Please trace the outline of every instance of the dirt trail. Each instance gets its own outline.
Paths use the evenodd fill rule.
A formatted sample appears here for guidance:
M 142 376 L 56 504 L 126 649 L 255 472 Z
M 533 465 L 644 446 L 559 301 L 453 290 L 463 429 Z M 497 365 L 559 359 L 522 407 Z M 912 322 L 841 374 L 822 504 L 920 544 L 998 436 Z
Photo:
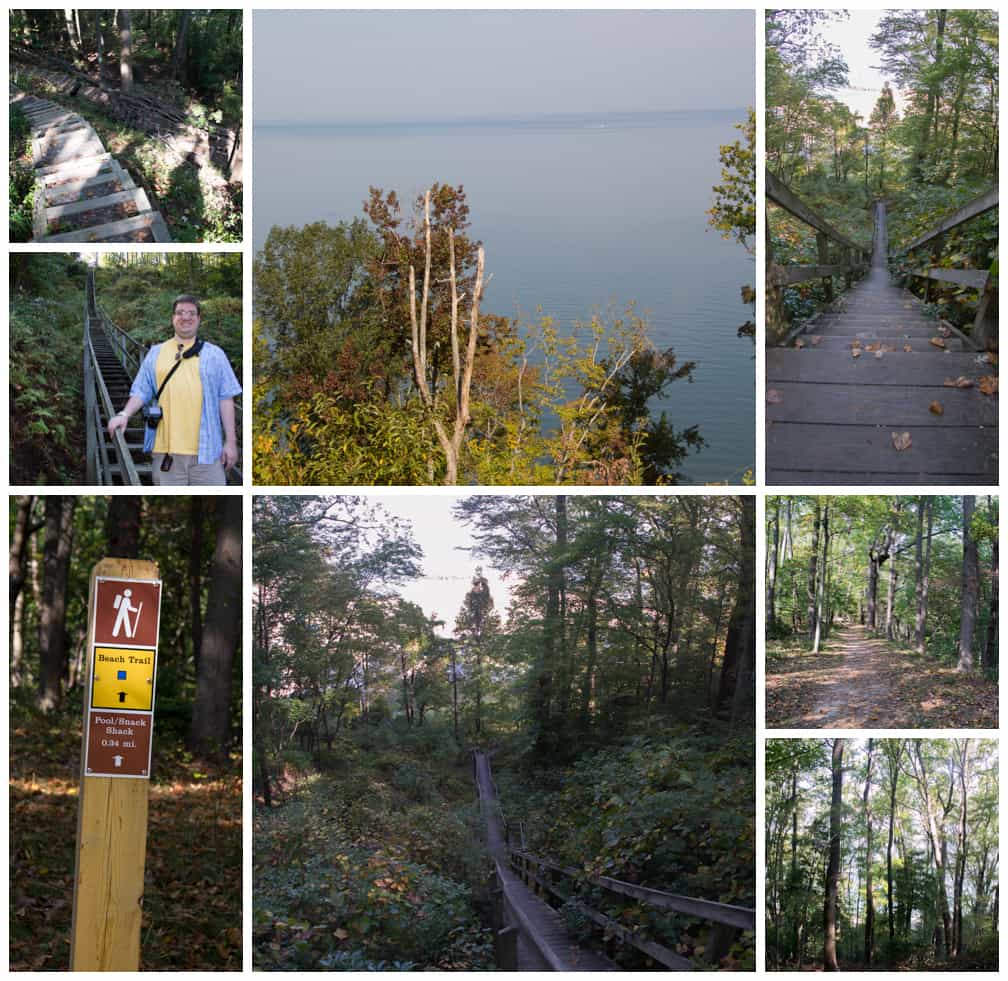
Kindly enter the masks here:
M 768 728 L 886 729 L 948 727 L 993 728 L 997 726 L 997 686 L 977 672 L 962 672 L 930 655 L 920 655 L 872 636 L 858 624 L 835 627 L 824 652 L 768 659 L 766 683 Z

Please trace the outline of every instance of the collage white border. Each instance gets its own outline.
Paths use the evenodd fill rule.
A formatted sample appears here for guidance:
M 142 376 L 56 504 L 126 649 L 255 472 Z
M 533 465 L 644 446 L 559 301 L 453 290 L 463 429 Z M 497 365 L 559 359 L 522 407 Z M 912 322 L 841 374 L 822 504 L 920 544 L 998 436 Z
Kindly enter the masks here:
M 253 102 L 254 72 L 254 12 L 279 9 L 276 3 L 217 3 L 215 9 L 242 9 L 244 25 L 244 242 L 239 245 L 164 245 L 154 251 L 242 252 L 244 326 L 242 383 L 247 416 L 243 433 L 244 485 L 240 492 L 243 499 L 243 561 L 244 565 L 243 662 L 243 850 L 242 975 L 252 973 L 252 896 L 251 703 L 252 498 L 254 494 L 329 494 L 454 496 L 459 493 L 486 494 L 556 493 L 542 488 L 473 488 L 251 487 L 252 295 L 254 157 Z M 764 326 L 765 290 L 757 289 L 755 377 L 755 487 L 675 487 L 670 494 L 751 494 L 756 498 L 757 638 L 756 681 L 756 837 L 757 916 L 756 975 L 765 974 L 765 940 L 764 741 L 766 737 L 764 688 L 765 591 L 762 587 L 766 553 L 765 410 Z M 704 9 L 753 10 L 756 59 L 755 98 L 758 160 L 765 160 L 763 6 L 717 2 L 702 5 Z M 409 2 L 392 3 L 328 4 L 312 0 L 297 4 L 297 9 L 516 9 L 544 9 L 543 3 L 478 4 L 450 1 L 438 4 Z M 4 275 L 1 300 L 5 318 L 0 345 L 0 385 L 8 393 L 9 325 L 9 277 Z M 10 487 L 8 453 L 0 468 L 7 499 L 21 492 L 94 494 L 98 489 L 88 487 Z M 5 969 L 9 971 L 10 875 L 6 875 L 0 888 L 7 914 L 0 921 L 0 933 Z M 975 492 L 981 488 L 935 487 L 880 487 L 863 489 L 875 494 Z M 969 730 L 886 730 L 886 736 L 964 737 L 989 734 Z M 8 723 L 0 735 L 4 772 L 9 787 L 9 687 L 3 686 L 2 703 Z M 564 494 L 655 494 L 654 488 L 564 488 Z M 765 216 L 763 166 L 757 166 L 757 227 L 761 233 Z M 548 6 L 556 10 L 610 9 L 612 5 L 590 0 L 582 3 L 558 2 Z M 765 258 L 763 234 L 756 234 L 754 280 L 761 284 Z M 663 10 L 696 9 L 699 4 L 640 2 L 633 8 Z M 823 737 L 832 734 L 829 730 L 785 730 L 770 736 Z M 0 632 L 9 638 L 9 604 L 6 596 L 0 603 Z M 13 251 L 68 251 L 55 246 L 7 246 L 7 256 Z M 0 413 L 0 441 L 9 447 L 9 413 Z M 862 489 L 846 487 L 815 487 L 821 494 L 853 494 Z M 9 17 L 4 20 L 3 62 L 9 72 Z M 812 487 L 772 487 L 773 494 L 809 494 Z M 5 793 L 0 813 L 9 838 L 10 798 Z M 53 8 L 52 3 L 8 4 L 8 9 Z M 1000 963 L 1005 964 L 1004 915 L 1000 923 Z M 792 4 L 784 6 L 844 9 L 843 4 Z M 203 488 L 204 495 L 237 493 L 237 489 Z M 185 494 L 188 488 L 159 488 L 154 494 Z M 115 251 L 145 251 L 141 245 L 113 245 Z M 884 9 L 887 5 L 874 1 L 857 5 L 858 9 Z M 868 730 L 842 730 L 842 735 L 864 739 Z M 1005 808 L 1000 808 L 1000 841 L 1005 841 Z M 130 493 L 128 488 L 103 488 L 102 494 Z M 960 3 L 961 7 L 990 8 L 991 3 Z M 999 694 L 999 719 L 1004 717 L 1005 693 Z M 907 977 L 892 972 L 873 972 L 871 976 Z M 1003 174 L 1006 151 L 1001 141 L 1000 170 Z M 88 1 L 77 6 L 90 10 L 102 5 Z M 157 5 L 159 9 L 184 7 L 176 2 Z M 97 247 L 80 246 L 79 252 L 96 251 Z M 1000 743 L 1000 730 L 989 735 Z

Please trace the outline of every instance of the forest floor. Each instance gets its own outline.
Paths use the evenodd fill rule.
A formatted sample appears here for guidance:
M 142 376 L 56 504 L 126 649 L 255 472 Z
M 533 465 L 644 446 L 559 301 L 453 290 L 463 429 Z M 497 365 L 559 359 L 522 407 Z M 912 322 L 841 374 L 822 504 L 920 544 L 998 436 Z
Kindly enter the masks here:
M 150 795 L 140 969 L 148 970 L 195 971 L 240 971 L 242 966 L 242 800 L 240 759 L 233 757 L 225 768 L 210 768 L 177 749 L 160 747 L 156 736 Z M 12 704 L 10 736 L 10 967 L 12 971 L 66 970 L 69 965 L 81 741 L 80 712 L 69 710 L 45 716 Z
M 865 728 L 997 728 L 998 687 L 978 671 L 966 674 L 938 660 L 869 635 L 862 626 L 837 627 L 826 648 L 814 656 L 795 643 L 767 643 L 766 702 L 767 727 L 860 729 Z

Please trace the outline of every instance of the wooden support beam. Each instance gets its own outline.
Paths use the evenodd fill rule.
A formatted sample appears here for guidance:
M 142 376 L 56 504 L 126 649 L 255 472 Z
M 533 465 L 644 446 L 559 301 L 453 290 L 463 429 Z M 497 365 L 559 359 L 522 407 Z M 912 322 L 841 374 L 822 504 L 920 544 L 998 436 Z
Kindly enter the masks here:
M 921 235 L 916 237 L 900 250 L 903 254 L 914 250 L 955 228 L 998 207 L 998 189 L 995 187 L 980 197 L 969 203 Z

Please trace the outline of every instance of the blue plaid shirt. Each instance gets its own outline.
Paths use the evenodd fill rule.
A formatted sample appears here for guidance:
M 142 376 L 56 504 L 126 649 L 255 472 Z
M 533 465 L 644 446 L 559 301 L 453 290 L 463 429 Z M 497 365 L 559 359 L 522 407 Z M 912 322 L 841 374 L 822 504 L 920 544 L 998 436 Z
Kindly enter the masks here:
M 219 407 L 220 400 L 236 397 L 241 393 L 241 388 L 226 355 L 220 347 L 205 341 L 198 358 L 200 380 L 203 391 L 203 396 L 198 445 L 198 464 L 210 464 L 220 460 L 223 452 L 223 432 Z M 130 395 L 140 398 L 146 406 L 155 396 L 158 388 L 155 375 L 155 367 L 161 344 L 150 347 L 131 388 Z M 144 451 L 150 453 L 153 449 L 157 431 L 145 426 Z

